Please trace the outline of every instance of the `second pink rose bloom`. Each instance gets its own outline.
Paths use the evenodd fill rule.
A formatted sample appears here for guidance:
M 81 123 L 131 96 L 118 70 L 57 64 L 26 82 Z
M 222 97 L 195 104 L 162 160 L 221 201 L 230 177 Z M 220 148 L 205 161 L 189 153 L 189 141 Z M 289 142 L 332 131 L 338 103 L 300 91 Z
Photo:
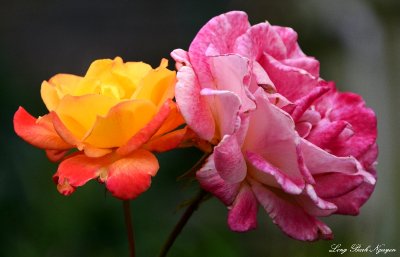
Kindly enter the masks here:
M 176 93 L 177 102 L 187 123 L 198 136 L 214 146 L 213 151 L 202 168 L 197 173 L 198 180 L 203 188 L 213 194 L 229 207 L 228 224 L 231 229 L 240 232 L 255 228 L 257 224 L 256 216 L 259 204 L 263 207 L 273 221 L 288 235 L 296 239 L 309 241 L 332 238 L 332 231 L 318 217 L 340 214 L 356 215 L 372 193 L 376 179 L 375 165 L 378 153 L 376 143 L 377 131 L 375 113 L 366 106 L 360 95 L 349 93 L 338 93 L 333 83 L 322 80 L 319 76 L 319 62 L 303 53 L 297 43 L 297 35 L 292 29 L 263 23 L 250 26 L 245 12 L 234 11 L 213 18 L 201 29 L 191 44 L 188 52 L 178 49 L 171 53 L 178 66 Z

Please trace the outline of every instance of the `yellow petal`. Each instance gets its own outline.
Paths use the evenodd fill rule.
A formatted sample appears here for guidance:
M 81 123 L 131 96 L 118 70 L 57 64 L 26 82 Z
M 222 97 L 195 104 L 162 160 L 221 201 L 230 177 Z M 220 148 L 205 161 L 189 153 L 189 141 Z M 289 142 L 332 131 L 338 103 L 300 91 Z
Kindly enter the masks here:
M 120 82 L 118 78 L 112 72 L 113 67 L 124 66 L 121 58 L 118 57 L 113 60 L 109 59 L 95 60 L 90 66 L 84 78 L 80 82 L 77 88 L 73 94 L 77 96 L 88 94 L 105 94 L 109 96 L 112 96 L 118 99 L 122 98 L 125 94 L 123 87 L 120 87 Z
M 152 101 L 155 105 L 159 107 L 164 103 L 167 98 L 173 98 L 175 81 L 175 72 L 165 68 L 165 60 L 157 69 L 149 71 L 147 75 L 140 81 L 138 90 L 134 94 L 132 98 L 137 99 L 148 99 Z
M 41 96 L 48 110 L 51 111 L 56 109 L 58 105 L 60 100 L 64 95 L 69 94 L 73 95 L 73 91 L 74 92 L 79 82 L 82 78 L 78 76 L 67 74 L 58 74 L 54 76 L 48 81 L 43 81 L 41 88 Z
M 60 98 L 61 98 L 65 95 L 69 94 L 74 95 L 74 93 L 78 86 L 80 81 L 81 81 L 82 77 L 74 75 L 68 74 L 57 74 L 50 79 L 49 82 L 52 85 L 56 88 Z
M 46 106 L 49 111 L 55 110 L 58 105 L 60 100 L 60 99 L 57 93 L 57 91 L 55 87 L 46 81 L 43 81 L 41 87 L 41 95 L 42 99 Z
M 149 101 L 145 100 L 132 100 L 128 101 L 122 102 L 112 108 L 108 114 L 104 117 L 98 116 L 93 128 L 84 140 L 84 142 L 99 148 L 105 148 L 118 147 L 124 144 L 142 128 L 151 120 L 156 113 L 157 109 L 155 105 Z
M 107 114 L 110 109 L 118 103 L 118 100 L 114 98 L 100 95 L 90 94 L 92 95 L 76 96 L 66 95 L 60 102 L 56 110 L 56 112 L 59 116 L 61 120 L 64 124 L 76 137 L 80 139 L 92 128 L 97 116 L 103 116 Z
M 123 88 L 125 93 L 123 97 L 129 99 L 138 86 L 141 79 L 151 70 L 152 70 L 151 66 L 145 63 L 141 62 L 128 62 L 123 65 L 116 65 L 112 68 L 112 72 L 119 80 L 119 85 Z

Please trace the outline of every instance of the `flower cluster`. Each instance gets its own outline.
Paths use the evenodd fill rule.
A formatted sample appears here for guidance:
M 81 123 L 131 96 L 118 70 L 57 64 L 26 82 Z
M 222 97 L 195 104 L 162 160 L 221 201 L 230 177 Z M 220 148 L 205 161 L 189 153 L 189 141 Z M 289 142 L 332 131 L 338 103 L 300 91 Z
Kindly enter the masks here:
M 297 33 L 290 28 L 273 26 L 266 22 L 251 26 L 245 12 L 233 11 L 213 18 L 200 30 L 187 51 L 180 49 L 174 50 L 171 55 L 176 62 L 177 74 L 167 69 L 167 60 L 162 60 L 158 68 L 154 69 L 142 62 L 124 62 L 119 58 L 94 61 L 84 77 L 65 74 L 59 74 L 42 83 L 41 94 L 49 113 L 36 119 L 20 107 L 14 118 L 15 132 L 26 141 L 45 150 L 50 160 L 61 162 L 53 178 L 60 193 L 68 195 L 91 179 L 102 181 L 113 195 L 121 199 L 133 199 L 150 187 L 151 179 L 160 168 L 153 152 L 162 152 L 191 143 L 209 152 L 209 156 L 196 174 L 197 179 L 203 189 L 218 197 L 229 208 L 228 225 L 233 231 L 244 232 L 256 227 L 258 207 L 262 207 L 283 232 L 295 239 L 308 241 L 333 238 L 330 228 L 317 218 L 337 214 L 356 215 L 373 192 L 376 180 L 375 166 L 378 152 L 376 143 L 377 124 L 374 112 L 365 106 L 363 99 L 356 94 L 338 92 L 334 83 L 319 78 L 319 61 L 304 54 L 297 43 Z
M 246 231 L 256 227 L 258 205 L 262 206 L 272 219 L 287 235 L 300 240 L 328 239 L 332 237 L 331 229 L 317 218 L 337 213 L 355 215 L 374 189 L 375 173 L 374 165 L 377 157 L 376 134 L 376 119 L 373 111 L 366 107 L 360 96 L 350 93 L 340 93 L 336 91 L 334 83 L 325 81 L 319 77 L 319 62 L 303 53 L 297 42 L 297 34 L 290 28 L 273 26 L 266 22 L 251 27 L 245 13 L 234 11 L 213 18 L 200 30 L 187 51 L 179 49 L 173 51 L 172 56 L 177 62 L 177 73 L 176 100 L 187 123 L 200 137 L 213 144 L 213 151 L 202 168 L 197 173 L 197 178 L 202 187 L 213 194 L 229 207 L 228 224 L 233 231 Z

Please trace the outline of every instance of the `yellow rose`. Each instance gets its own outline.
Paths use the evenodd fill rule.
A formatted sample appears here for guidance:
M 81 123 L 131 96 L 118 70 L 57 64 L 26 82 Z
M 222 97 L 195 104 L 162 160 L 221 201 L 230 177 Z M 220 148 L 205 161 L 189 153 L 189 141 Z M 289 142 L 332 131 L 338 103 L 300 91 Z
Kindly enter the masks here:
M 67 74 L 59 74 L 42 83 L 41 96 L 50 113 L 36 119 L 29 114 L 21 107 L 14 116 L 14 125 L 16 133 L 26 141 L 37 147 L 44 149 L 51 160 L 57 161 L 63 159 L 54 178 L 60 192 L 67 195 L 73 192 L 77 186 L 81 186 L 91 179 L 96 178 L 105 183 L 114 196 L 124 199 L 132 199 L 150 187 L 151 176 L 155 175 L 159 168 L 157 160 L 151 151 L 164 151 L 176 147 L 183 138 L 185 129 L 172 131 L 183 124 L 183 120 L 173 100 L 176 77 L 175 72 L 167 69 L 168 61 L 164 58 L 156 69 L 143 62 L 124 62 L 119 56 L 114 59 L 94 60 L 84 77 Z M 73 148 L 77 148 L 80 152 L 64 156 Z

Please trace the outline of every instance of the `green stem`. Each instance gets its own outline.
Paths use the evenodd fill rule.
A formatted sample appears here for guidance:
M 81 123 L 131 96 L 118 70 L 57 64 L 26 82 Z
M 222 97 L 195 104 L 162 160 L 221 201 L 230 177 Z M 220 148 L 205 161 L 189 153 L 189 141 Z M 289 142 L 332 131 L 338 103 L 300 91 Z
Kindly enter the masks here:
M 131 218 L 130 201 L 128 200 L 124 200 L 123 202 L 123 206 L 125 223 L 127 231 L 128 241 L 130 252 L 130 257 L 135 257 L 135 247 L 134 240 L 133 227 Z
M 202 201 L 207 195 L 209 193 L 201 189 L 197 195 L 193 200 L 192 202 L 187 208 L 184 213 L 181 217 L 179 221 L 175 226 L 173 230 L 170 234 L 163 246 L 159 255 L 159 257 L 165 257 L 175 241 L 181 232 L 184 226 L 185 226 L 192 215 L 197 209 Z

